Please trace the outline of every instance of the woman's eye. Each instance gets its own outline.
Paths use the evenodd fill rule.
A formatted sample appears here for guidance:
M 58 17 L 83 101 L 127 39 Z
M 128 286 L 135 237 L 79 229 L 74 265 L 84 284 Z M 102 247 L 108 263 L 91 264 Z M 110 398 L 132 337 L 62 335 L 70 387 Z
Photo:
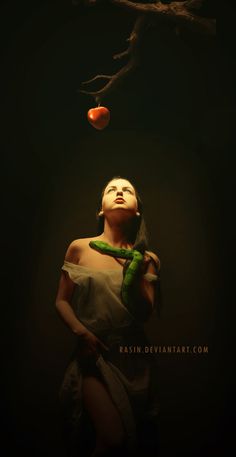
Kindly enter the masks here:
M 111 192 L 114 191 L 114 189 L 110 189 L 106 192 L 109 193 Z
M 131 194 L 134 192 L 130 191 L 132 190 L 126 189 L 126 193 L 127 192 Z

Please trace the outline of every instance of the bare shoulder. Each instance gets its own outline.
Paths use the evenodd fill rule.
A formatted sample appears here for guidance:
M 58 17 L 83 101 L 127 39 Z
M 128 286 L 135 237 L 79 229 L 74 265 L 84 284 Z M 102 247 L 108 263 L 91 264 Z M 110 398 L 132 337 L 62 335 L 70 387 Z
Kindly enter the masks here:
M 74 240 L 73 240 L 68 247 L 67 252 L 66 250 L 65 260 L 70 262 L 77 263 L 78 263 L 79 260 L 81 255 L 83 252 L 88 246 L 89 242 L 92 239 L 90 238 L 82 238 Z
M 160 271 L 160 261 L 159 257 L 153 252 L 151 251 L 146 251 L 146 254 L 153 260 L 158 271 Z

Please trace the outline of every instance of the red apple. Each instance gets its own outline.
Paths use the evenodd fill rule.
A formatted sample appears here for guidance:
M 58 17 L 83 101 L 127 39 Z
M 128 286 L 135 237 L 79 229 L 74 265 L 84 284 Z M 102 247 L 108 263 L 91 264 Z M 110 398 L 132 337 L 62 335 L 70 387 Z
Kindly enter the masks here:
M 109 123 L 110 119 L 110 114 L 109 110 L 105 107 L 101 106 L 97 106 L 99 107 L 92 108 L 88 111 L 87 116 L 88 120 L 93 127 L 99 130 L 101 130 L 105 128 Z

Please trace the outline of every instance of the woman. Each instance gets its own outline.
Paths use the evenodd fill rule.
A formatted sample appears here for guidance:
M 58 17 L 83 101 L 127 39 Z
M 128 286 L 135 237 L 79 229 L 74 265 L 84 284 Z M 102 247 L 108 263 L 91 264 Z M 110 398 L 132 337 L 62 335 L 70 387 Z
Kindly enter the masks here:
M 146 250 L 147 244 L 141 201 L 135 188 L 126 178 L 114 177 L 104 188 L 98 215 L 101 233 L 97 236 L 75 240 L 70 244 L 65 257 L 56 300 L 56 307 L 63 320 L 77 337 L 78 343 L 75 355 L 66 372 L 61 391 L 61 398 L 72 419 L 75 431 L 83 422 L 83 416 L 88 417 L 95 433 L 94 449 L 89 453 L 93 457 L 108 455 L 109 450 L 114 455 L 122 449 L 127 449 L 131 452 L 137 450 L 138 436 L 140 437 L 140 425 L 156 416 L 158 409 L 155 393 L 155 371 L 154 360 L 142 351 L 147 343 L 143 327 L 155 306 L 157 285 L 160 263 L 158 257 L 153 253 Z M 132 280 L 128 287 L 128 301 L 125 303 L 121 293 L 126 273 L 131 263 L 118 254 L 120 249 L 126 253 L 141 251 L 143 255 Z M 98 242 L 112 249 L 107 253 L 96 249 Z

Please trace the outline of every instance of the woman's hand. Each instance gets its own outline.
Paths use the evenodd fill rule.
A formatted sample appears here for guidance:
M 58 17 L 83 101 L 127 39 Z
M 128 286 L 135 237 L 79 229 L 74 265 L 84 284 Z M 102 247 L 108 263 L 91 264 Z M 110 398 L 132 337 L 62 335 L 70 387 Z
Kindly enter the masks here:
M 86 330 L 86 331 L 79 335 L 78 353 L 79 357 L 85 358 L 90 357 L 95 357 L 95 359 L 97 359 L 102 351 L 107 351 L 109 350 L 107 346 L 103 344 L 101 340 L 94 335 L 93 333 L 88 330 Z

